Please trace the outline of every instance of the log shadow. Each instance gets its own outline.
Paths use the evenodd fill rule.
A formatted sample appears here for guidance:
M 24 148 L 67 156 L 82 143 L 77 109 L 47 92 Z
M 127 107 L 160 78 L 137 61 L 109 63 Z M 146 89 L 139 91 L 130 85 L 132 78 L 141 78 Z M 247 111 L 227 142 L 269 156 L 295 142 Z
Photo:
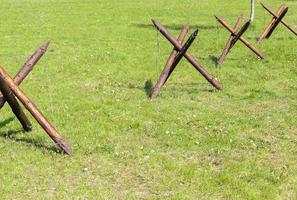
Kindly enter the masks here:
M 217 29 L 217 26 L 212 25 L 208 25 L 199 24 L 195 25 L 190 25 L 191 29 L 208 30 Z M 170 24 L 168 25 L 164 25 L 164 27 L 170 30 L 180 30 L 186 25 L 184 24 Z M 151 29 L 155 29 L 154 25 L 152 24 L 133 24 L 132 26 L 139 28 Z
M 152 81 L 150 80 L 148 80 L 145 82 L 144 89 L 147 96 L 148 97 L 150 98 L 152 94 L 153 86 Z
M 14 117 L 11 117 L 5 120 L 0 122 L 0 128 L 4 127 L 5 126 L 14 120 Z
M 4 131 L 0 132 L 0 138 L 8 139 L 14 142 L 22 143 L 23 144 L 36 147 L 36 148 L 45 149 L 45 150 L 54 152 L 60 154 L 65 154 L 60 149 L 54 146 L 52 146 L 50 147 L 43 144 L 38 141 L 33 139 L 21 138 L 17 138 L 16 135 L 20 133 L 28 133 L 22 129 L 18 129 L 20 130 L 14 130 Z M 0 122 L 0 127 L 2 127 L 11 122 L 14 118 L 10 118 L 2 122 Z
M 220 66 L 218 62 L 218 58 L 217 57 L 213 55 L 209 55 L 208 58 L 209 60 L 213 62 L 216 67 L 219 68 Z

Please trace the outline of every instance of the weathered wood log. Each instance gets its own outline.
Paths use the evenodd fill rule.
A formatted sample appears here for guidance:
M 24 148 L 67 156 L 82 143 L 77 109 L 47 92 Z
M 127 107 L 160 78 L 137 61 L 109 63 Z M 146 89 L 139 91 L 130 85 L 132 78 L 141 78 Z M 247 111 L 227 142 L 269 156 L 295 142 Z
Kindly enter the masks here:
M 281 23 L 291 31 L 291 32 L 297 36 L 297 31 L 292 28 L 286 21 L 282 20 L 281 19 Z M 275 13 L 271 10 L 273 9 L 268 8 L 267 6 L 262 3 L 261 2 L 262 7 L 271 14 L 274 18 L 278 18 L 279 16 L 278 17 L 277 13 Z
M 207 79 L 209 83 L 213 85 L 216 89 L 220 90 L 224 89 L 223 88 L 219 82 L 218 80 L 217 80 L 204 69 L 192 55 L 188 52 L 186 52 L 184 56 L 193 66 L 199 72 Z M 152 21 L 154 25 L 160 32 L 176 49 L 180 51 L 182 49 L 182 45 L 168 32 L 164 26 L 163 26 L 158 22 L 154 20 L 152 20 Z
M 174 68 L 178 65 L 180 61 L 185 55 L 185 54 L 190 47 L 192 43 L 193 43 L 196 38 L 198 33 L 198 28 L 197 30 L 193 32 L 182 48 L 178 53 L 172 65 L 172 68 Z
M 18 85 L 20 85 L 22 82 L 33 69 L 36 64 L 45 53 L 46 52 L 50 42 L 47 42 L 38 49 L 33 54 L 26 62 L 22 67 L 14 78 L 14 82 Z M 0 109 L 2 108 L 5 103 L 5 98 L 0 93 Z
M 278 18 L 277 18 L 269 31 L 266 36 L 266 39 L 270 38 L 270 37 L 276 28 L 285 16 L 286 15 L 288 11 L 288 7 L 286 7 L 281 13 Z
M 19 104 L 11 90 L 1 76 L 0 77 L 0 90 L 10 106 L 13 112 L 21 124 L 24 130 L 27 131 L 31 131 L 32 129 L 32 125 L 28 119 L 25 114 L 22 110 Z
M 170 71 L 169 74 L 166 79 L 164 84 L 165 84 L 173 71 L 179 63 L 181 59 L 182 59 L 189 48 L 196 38 L 198 33 L 198 29 L 194 32 L 193 32 L 187 41 L 184 45 L 183 47 L 178 53 L 173 63 Z
M 152 99 L 157 97 L 159 93 L 161 88 L 165 83 L 168 78 L 174 69 L 172 69 L 172 64 L 178 52 L 177 53 L 176 48 L 173 48 L 173 49 L 170 56 L 169 57 L 161 74 L 154 88 L 153 88 L 151 97 Z M 187 34 L 189 29 L 189 25 L 188 24 L 183 27 L 177 40 L 180 44 L 182 44 L 184 39 Z
M 32 115 L 36 120 L 52 139 L 65 153 L 69 155 L 73 155 L 73 152 L 70 146 L 59 134 L 56 130 L 50 123 L 36 106 L 24 93 L 17 85 L 13 80 L 1 66 L 0 68 L 0 75 L 2 78 L 10 88 L 11 90 L 14 94 L 22 103 L 25 107 Z
M 246 39 L 242 36 L 238 39 L 243 43 L 259 57 L 259 58 L 264 59 L 266 58 L 266 55 L 261 52 L 255 47 Z M 219 17 L 215 16 L 215 17 L 219 23 L 227 29 L 232 35 L 237 36 L 236 31 L 232 30 L 234 29 L 230 27 L 224 20 Z
M 240 30 L 234 37 L 232 41 L 232 42 L 231 49 L 241 37 L 247 30 L 249 27 L 251 23 L 251 21 L 247 21 L 249 22 L 246 22 Z
M 231 34 L 224 48 L 222 53 L 219 57 L 217 61 L 217 65 L 219 66 L 219 65 L 223 64 L 225 58 L 230 51 L 231 49 L 232 41 L 234 38 L 235 37 Z M 238 31 L 240 27 L 240 25 L 243 20 L 243 15 L 240 15 L 240 16 L 237 21 L 234 27 L 233 27 L 235 31 Z
M 276 19 L 277 18 L 273 17 L 269 24 L 268 24 L 264 30 L 261 34 L 258 39 L 258 43 L 260 43 L 267 35 L 271 28 L 274 23 L 275 23 Z M 284 8 L 285 10 L 285 6 L 283 5 L 281 5 L 278 10 L 277 12 L 277 16 L 281 15 L 280 14 L 283 10 Z

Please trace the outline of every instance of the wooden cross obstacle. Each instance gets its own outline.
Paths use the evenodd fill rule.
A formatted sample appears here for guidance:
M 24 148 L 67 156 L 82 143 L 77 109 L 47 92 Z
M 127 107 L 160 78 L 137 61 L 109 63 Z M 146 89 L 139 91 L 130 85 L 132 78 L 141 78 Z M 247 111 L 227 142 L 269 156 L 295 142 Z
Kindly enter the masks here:
M 284 17 L 285 17 L 288 11 L 288 7 L 286 7 L 283 5 L 281 5 L 276 13 L 271 9 L 262 3 L 261 2 L 262 7 L 270 14 L 271 14 L 273 18 L 272 19 L 261 34 L 258 39 L 258 43 L 259 43 L 265 39 L 269 39 L 272 34 L 276 28 L 280 23 L 282 24 L 296 36 L 297 36 L 297 31 L 292 28 L 285 20 L 284 22 Z
M 13 79 L 12 79 L 4 69 L 4 68 L 0 66 L 0 90 L 2 94 L 0 97 L 0 108 L 2 108 L 6 101 L 9 105 L 25 131 L 32 131 L 32 126 L 30 122 L 22 110 L 22 109 L 17 100 L 18 99 L 31 114 L 52 139 L 65 153 L 69 155 L 73 155 L 73 151 L 69 145 L 58 133 L 55 129 L 36 106 L 25 94 L 19 87 L 22 82 L 32 70 L 36 64 L 46 51 L 48 47 L 49 43 L 46 43 L 37 50 L 28 60 Z
M 207 72 L 204 68 L 188 51 L 189 48 L 195 39 L 198 33 L 198 30 L 192 33 L 187 41 L 183 46 L 182 44 L 189 30 L 189 25 L 186 25 L 183 27 L 177 40 L 168 32 L 164 26 L 163 26 L 158 22 L 154 20 L 152 20 L 152 21 L 154 25 L 157 29 L 174 47 L 171 54 L 168 59 L 162 72 L 158 80 L 158 81 L 153 89 L 151 97 L 152 99 L 157 97 L 162 87 L 167 81 L 170 76 L 183 57 L 185 57 L 198 72 L 207 79 L 210 84 L 218 90 L 222 90 L 223 88 L 219 82 L 211 75 Z
M 246 22 L 240 29 L 240 25 L 243 20 L 243 16 L 240 16 L 237 21 L 233 29 L 227 22 L 225 22 L 222 18 L 215 16 L 216 20 L 226 29 L 231 33 L 231 35 L 222 53 L 219 57 L 217 61 L 217 64 L 220 65 L 224 62 L 225 58 L 230 51 L 238 41 L 240 41 L 248 48 L 256 54 L 259 58 L 264 59 L 266 58 L 266 55 L 260 51 L 247 40 L 243 35 L 248 29 L 250 26 L 251 22 L 250 21 Z

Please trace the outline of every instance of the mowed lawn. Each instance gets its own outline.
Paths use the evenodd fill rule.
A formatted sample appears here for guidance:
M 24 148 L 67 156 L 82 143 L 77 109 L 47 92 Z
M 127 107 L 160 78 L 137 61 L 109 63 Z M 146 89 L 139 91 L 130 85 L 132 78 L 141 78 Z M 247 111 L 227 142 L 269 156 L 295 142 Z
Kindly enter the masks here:
M 13 77 L 28 57 L 43 43 L 51 39 L 48 51 L 21 86 L 26 93 L 44 113 L 66 140 L 70 142 L 75 152 L 72 158 L 59 152 L 56 146 L 30 115 L 34 128 L 33 132 L 25 133 L 7 105 L 0 112 L 0 199 L 297 199 L 297 59 L 296 36 L 280 25 L 270 39 L 257 46 L 268 56 L 267 60 L 261 61 L 243 45 L 238 43 L 227 57 L 221 69 L 216 68 L 213 58 L 220 54 L 230 34 L 216 22 L 214 15 L 222 16 L 232 27 L 240 13 L 248 19 L 250 1 L 188 0 L 35 0 L 1 0 L 0 35 L 1 40 L 0 63 Z M 173 47 L 167 41 L 151 24 L 151 18 L 161 21 L 176 38 L 184 23 L 192 24 L 191 33 L 199 27 L 199 34 L 190 51 L 208 71 L 219 79 L 225 88 L 223 92 L 215 92 L 205 79 L 184 59 L 179 65 L 157 99 L 152 101 L 148 97 L 151 88 L 155 83 Z M 257 0 L 255 20 L 245 35 L 253 44 L 272 17 L 263 10 Z M 284 2 L 290 9 L 285 19 L 297 29 L 297 1 L 273 1 L 263 1 L 275 10 Z

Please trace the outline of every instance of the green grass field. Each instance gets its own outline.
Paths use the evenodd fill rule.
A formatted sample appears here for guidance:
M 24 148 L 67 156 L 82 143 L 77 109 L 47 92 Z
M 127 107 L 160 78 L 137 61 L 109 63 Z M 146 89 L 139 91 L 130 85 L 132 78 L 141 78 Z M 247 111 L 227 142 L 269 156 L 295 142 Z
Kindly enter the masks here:
M 297 88 L 296 37 L 282 26 L 278 27 L 273 36 L 257 46 L 270 57 L 264 61 L 259 60 L 244 46 L 238 43 L 227 57 L 221 69 L 216 68 L 213 58 L 221 53 L 230 34 L 215 21 L 214 15 L 219 15 L 233 25 L 240 14 L 249 15 L 249 1 L 189 0 L 155 0 L 150 1 L 120 0 L 1 0 L 0 35 L 1 41 L 0 64 L 13 76 L 33 52 L 44 42 L 52 40 L 48 51 L 21 87 L 55 126 L 63 137 L 70 142 L 75 152 L 73 158 L 60 153 L 52 141 L 29 114 L 34 127 L 33 132 L 25 133 L 7 105 L 0 112 L 0 199 L 270 199 L 297 199 Z M 214 92 L 206 80 L 187 62 L 183 60 L 156 100 L 152 101 L 147 98 L 151 87 L 156 81 L 173 47 L 151 26 L 151 18 L 161 21 L 175 37 L 186 22 L 192 25 L 191 32 L 199 28 L 199 34 L 190 51 L 210 73 L 216 76 L 224 86 L 224 92 Z M 257 1 L 255 20 L 245 36 L 253 43 L 271 18 L 261 7 Z M 275 10 L 283 3 L 290 7 L 286 20 L 297 29 L 297 1 L 267 1 L 263 1 Z

